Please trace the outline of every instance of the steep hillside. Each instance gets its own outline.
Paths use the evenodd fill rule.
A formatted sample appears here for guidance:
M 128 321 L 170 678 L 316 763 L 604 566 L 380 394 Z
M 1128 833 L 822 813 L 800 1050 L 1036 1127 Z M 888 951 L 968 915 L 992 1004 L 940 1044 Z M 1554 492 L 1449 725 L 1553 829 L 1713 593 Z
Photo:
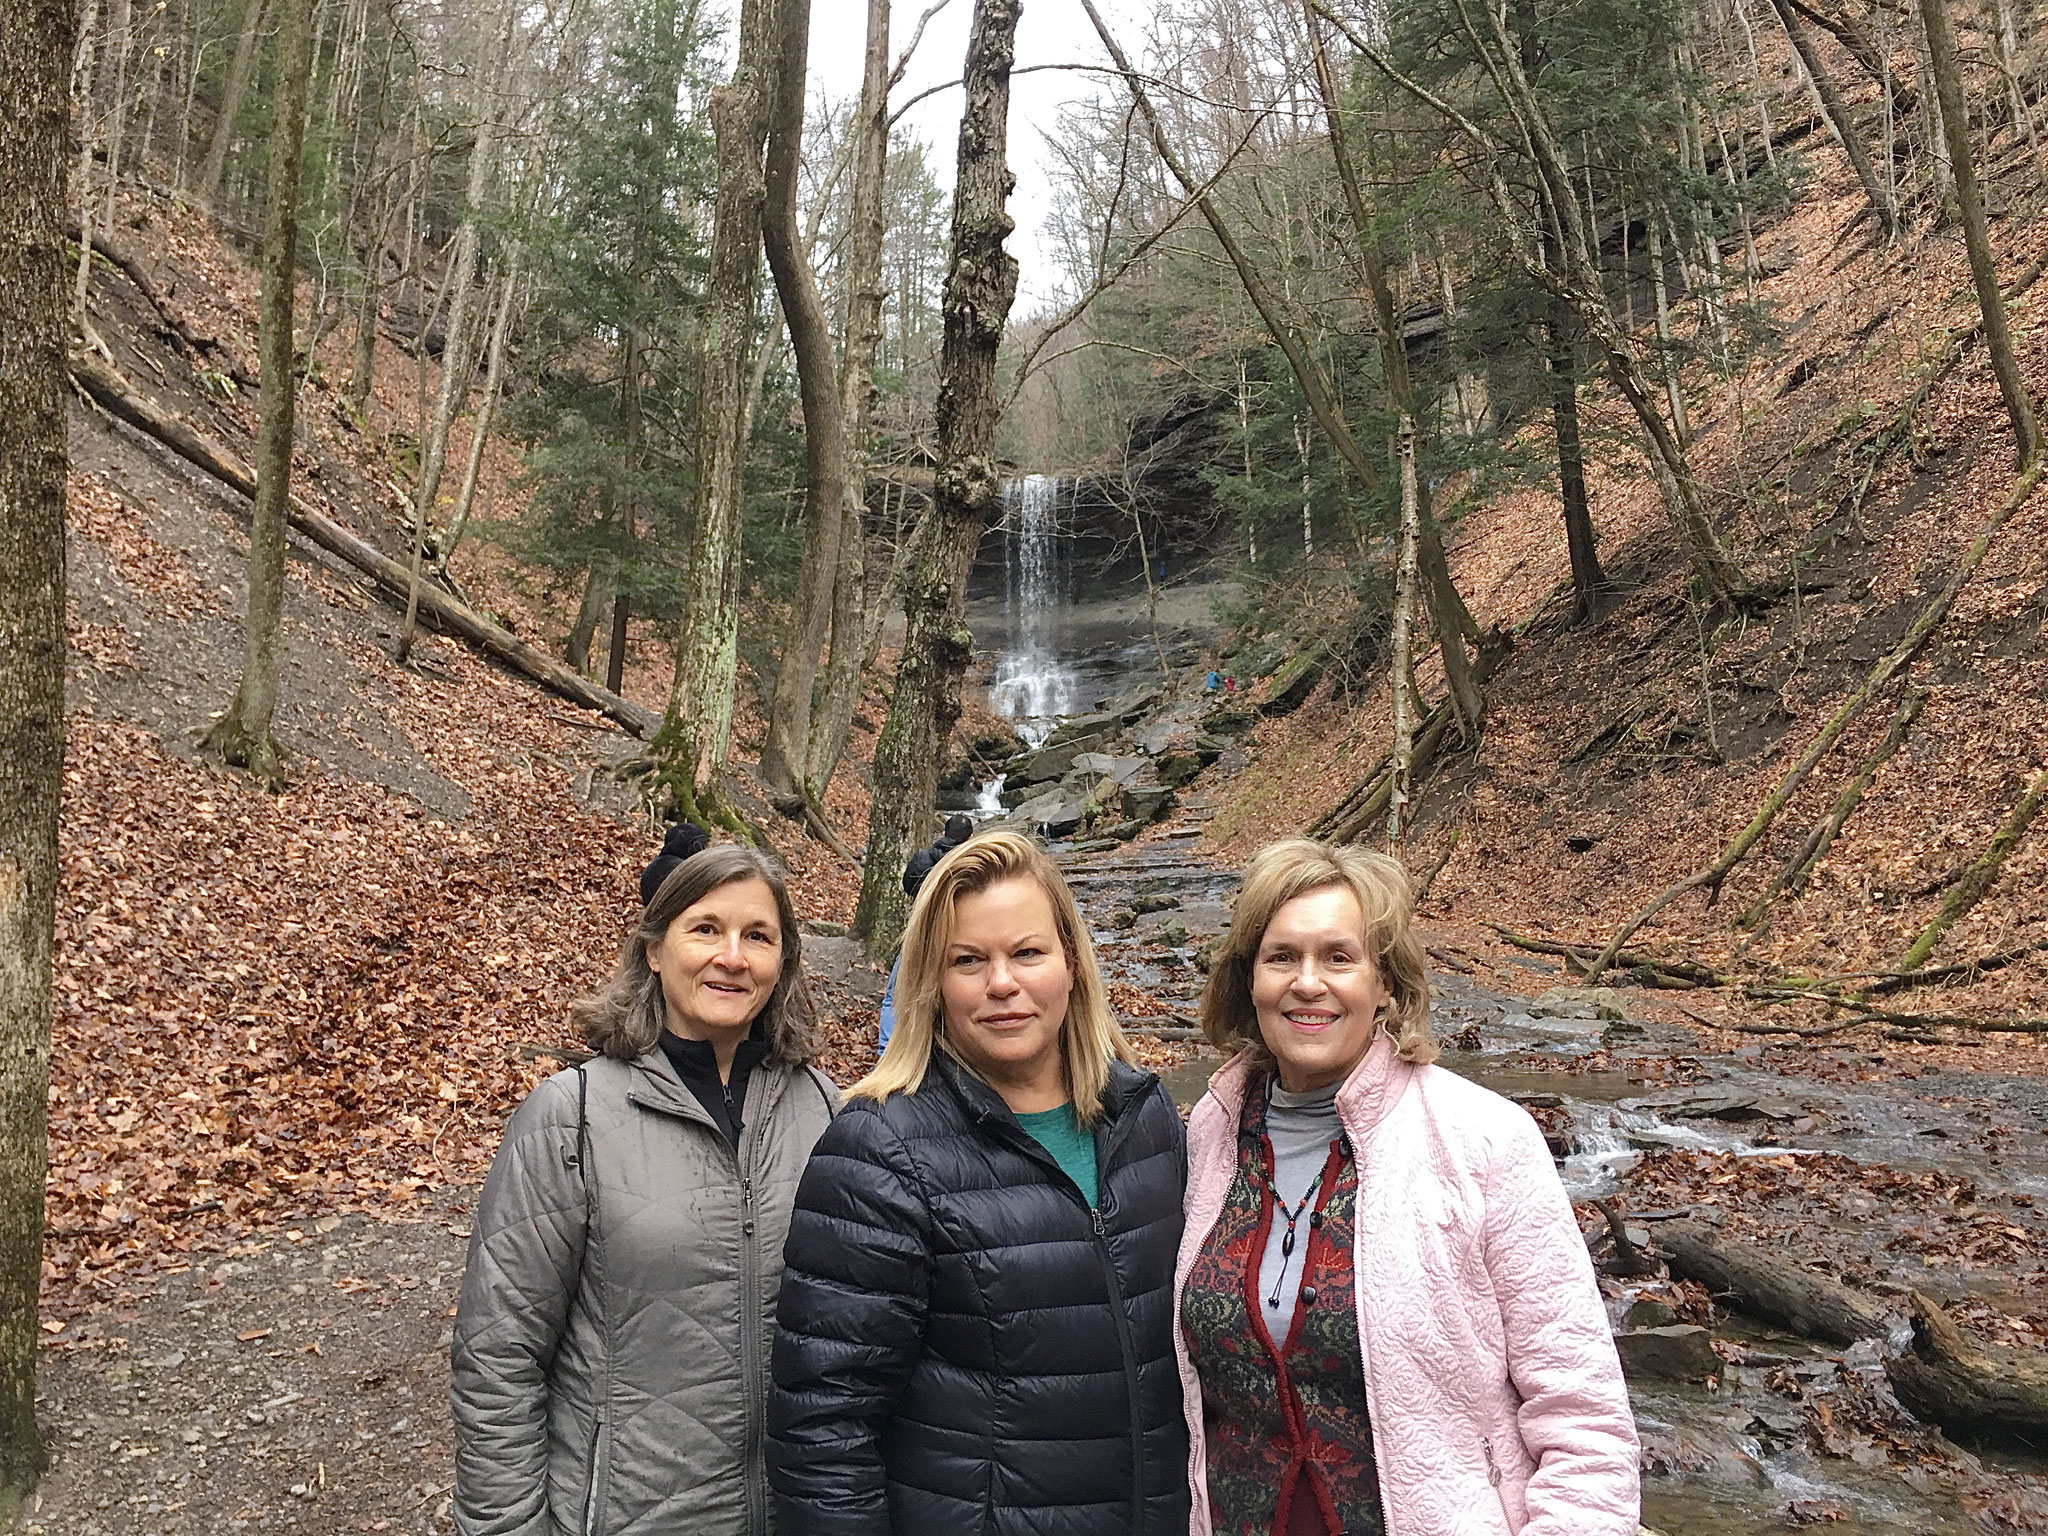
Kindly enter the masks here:
M 1964 344 L 1977 315 L 1958 233 L 1945 228 L 1906 248 L 1877 246 L 1852 194 L 1816 190 L 1760 242 L 1766 275 L 1755 288 L 1783 327 L 1775 345 L 1732 380 L 1691 374 L 1696 466 L 1753 578 L 1774 592 L 1744 613 L 1711 612 L 1694 602 L 1653 484 L 1629 453 L 1619 402 L 1604 396 L 1593 409 L 1610 435 L 1591 488 L 1603 555 L 1620 590 L 1597 622 L 1570 627 L 1567 548 L 1554 494 L 1535 488 L 1471 510 L 1457 527 L 1452 564 L 1481 621 L 1510 632 L 1514 651 L 1490 686 L 1484 741 L 1442 763 L 1429 783 L 1409 861 L 1429 879 L 1428 916 L 1474 953 L 1507 950 L 1493 924 L 1542 940 L 1598 947 L 1670 885 L 1709 869 L 1764 806 L 1826 724 L 1924 611 L 2014 486 L 2010 429 L 1982 352 Z M 1890 971 L 2048 762 L 2048 493 L 2030 495 L 2001 529 L 1905 681 L 1883 691 L 1804 781 L 1713 903 L 1691 890 L 1649 920 L 1630 947 L 1731 971 L 1737 982 L 1683 998 L 1687 1016 L 1760 1027 L 1818 1028 L 1855 1014 L 1809 1002 L 1761 1009 L 1741 984 L 1780 976 L 1857 976 Z M 2048 841 L 2037 831 L 2015 848 L 1990 892 L 1943 940 L 1933 964 L 1984 968 L 1889 992 L 1874 1009 L 1932 1018 L 1867 1022 L 1931 1039 L 1943 1013 L 2023 1025 L 2048 1013 Z M 1299 712 L 1259 727 L 1250 768 L 1223 788 L 1210 845 L 1229 858 L 1314 821 L 1387 751 L 1387 692 L 1348 702 L 1331 685 Z M 1927 693 L 1901 750 L 1883 762 L 1803 891 L 1777 894 L 1760 930 L 1738 926 L 1884 739 L 1902 698 Z M 2015 212 L 1995 227 L 2009 287 L 2036 277 L 2048 230 Z M 2023 360 L 2037 394 L 2048 380 L 2037 289 L 2015 306 Z M 1817 189 L 1845 185 L 1826 154 L 1817 154 Z M 2041 1035 L 2007 1042 L 2031 1060 Z

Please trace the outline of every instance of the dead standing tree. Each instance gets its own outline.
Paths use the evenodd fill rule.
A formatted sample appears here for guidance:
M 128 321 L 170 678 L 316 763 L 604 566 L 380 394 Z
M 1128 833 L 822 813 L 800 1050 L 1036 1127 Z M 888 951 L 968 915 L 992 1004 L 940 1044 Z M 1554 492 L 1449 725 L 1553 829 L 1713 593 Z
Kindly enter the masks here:
M 46 1463 L 35 1415 L 35 1367 L 45 1211 L 46 1105 L 52 1013 L 52 951 L 64 737 L 65 593 L 64 506 L 66 455 L 63 226 L 74 16 L 68 0 L 33 0 L 15 10 L 0 37 L 0 96 L 11 108 L 0 121 L 0 1520 L 38 1479 Z
M 932 818 L 940 758 L 960 708 L 959 685 L 973 645 L 964 620 L 965 583 L 979 537 L 1000 495 L 1000 471 L 992 450 L 998 407 L 996 357 L 1018 282 L 1018 265 L 1003 246 L 1013 226 L 1005 207 L 1013 178 L 1006 164 L 1008 112 L 1019 0 L 976 0 L 963 75 L 965 101 L 960 128 L 937 417 L 938 458 L 932 507 L 920 523 L 906 595 L 906 634 L 888 718 L 877 742 L 866 862 L 853 930 L 872 956 L 892 951 L 901 933 L 906 911 L 900 878 L 905 861 Z
M 301 153 L 307 118 L 307 85 L 311 62 L 312 0 L 275 0 L 278 10 L 277 84 L 270 144 L 259 318 L 259 424 L 256 463 L 257 485 L 251 526 L 243 672 L 229 707 L 205 730 L 202 743 L 274 790 L 283 788 L 282 772 L 271 730 L 276 705 L 296 382 L 293 330 Z

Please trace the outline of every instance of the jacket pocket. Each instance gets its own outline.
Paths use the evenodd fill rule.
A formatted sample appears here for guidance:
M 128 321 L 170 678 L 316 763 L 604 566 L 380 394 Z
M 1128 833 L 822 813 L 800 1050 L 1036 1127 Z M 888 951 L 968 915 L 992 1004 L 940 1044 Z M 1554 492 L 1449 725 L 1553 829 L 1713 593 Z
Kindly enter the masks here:
M 593 1426 L 590 1444 L 586 1455 L 584 1507 L 580 1536 L 600 1536 L 604 1494 L 610 1457 L 609 1425 L 601 1416 Z

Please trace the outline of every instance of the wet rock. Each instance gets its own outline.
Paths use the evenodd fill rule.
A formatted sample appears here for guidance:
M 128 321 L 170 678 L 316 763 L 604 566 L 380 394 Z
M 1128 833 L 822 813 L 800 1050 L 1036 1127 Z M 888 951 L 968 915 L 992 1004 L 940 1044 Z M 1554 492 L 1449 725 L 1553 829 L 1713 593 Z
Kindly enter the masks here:
M 1158 705 L 1165 696 L 1163 684 L 1151 683 L 1138 685 L 1101 702 L 1098 707 L 1098 713 L 1117 717 L 1125 723 L 1131 723 Z
M 848 926 L 842 923 L 819 919 L 812 919 L 804 925 L 806 934 L 829 938 L 844 938 L 848 932 Z
M 1073 771 L 1080 756 L 1094 752 L 1107 741 L 1107 733 L 1098 731 L 1093 734 L 1078 736 L 1063 742 L 1052 743 L 1021 759 L 1013 759 L 1006 782 L 1027 786 L 1058 781 Z
M 1108 911 L 1102 918 L 1102 926 L 1112 931 L 1125 931 L 1133 927 L 1137 915 L 1130 907 L 1118 907 Z
M 1679 1314 L 1670 1304 L 1653 1297 L 1638 1297 L 1621 1316 L 1621 1328 L 1626 1331 L 1652 1330 L 1680 1325 Z
M 1044 747 L 1056 747 L 1074 744 L 1092 738 L 1105 738 L 1123 722 L 1120 715 L 1100 711 L 1072 717 L 1064 721 L 1049 734 L 1044 743 Z
M 1086 793 L 1075 787 L 1062 785 L 1031 797 L 1018 805 L 1009 818 L 1013 822 L 1040 829 L 1049 837 L 1063 837 L 1078 829 L 1086 816 L 1090 803 Z
M 1177 909 L 1181 905 L 1180 898 L 1164 892 L 1150 892 L 1136 895 L 1129 904 L 1135 913 L 1143 914 Z
M 1125 786 L 1121 793 L 1120 806 L 1124 817 L 1145 822 L 1157 820 L 1175 804 L 1175 791 L 1169 786 Z
M 1803 1108 L 1794 1101 L 1758 1093 L 1708 1087 L 1657 1096 L 1640 1102 L 1669 1117 L 1745 1121 L 1763 1119 L 1782 1122 L 1797 1120 Z
M 1077 755 L 1074 762 L 1074 772 L 1088 776 L 1111 779 L 1121 785 L 1133 782 L 1145 766 L 1147 760 L 1140 756 L 1117 756 L 1100 752 L 1088 752 Z
M 1142 820 L 1134 818 L 1116 823 L 1105 829 L 1105 839 L 1115 843 L 1125 843 L 1136 837 L 1148 823 Z
M 940 811 L 975 811 L 980 803 L 979 786 L 968 785 L 961 787 L 939 789 L 935 797 L 935 808 Z
M 1169 918 L 1152 928 L 1149 937 L 1155 942 L 1168 947 L 1182 947 L 1188 942 L 1189 934 L 1185 924 L 1174 918 Z
M 1092 854 L 1112 851 L 1120 846 L 1119 840 L 1112 835 L 1075 843 L 1070 851 L 1075 854 Z
M 1620 1022 L 1628 1019 L 1627 1004 L 1612 988 L 1559 986 L 1548 990 L 1528 1006 L 1532 1016 Z
M 1711 1334 L 1707 1328 L 1691 1325 L 1676 1325 L 1652 1328 L 1632 1329 L 1616 1334 L 1615 1343 L 1625 1375 L 1640 1380 L 1695 1381 L 1720 1372 L 1723 1363 L 1712 1348 Z

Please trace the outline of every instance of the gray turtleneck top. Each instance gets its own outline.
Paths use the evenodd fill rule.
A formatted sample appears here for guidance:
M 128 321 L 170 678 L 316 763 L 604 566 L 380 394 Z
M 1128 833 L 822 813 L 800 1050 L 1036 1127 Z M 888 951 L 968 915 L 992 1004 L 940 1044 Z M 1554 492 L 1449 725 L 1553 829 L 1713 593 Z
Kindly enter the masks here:
M 1265 1126 L 1274 1154 L 1274 1193 L 1291 1211 L 1297 1208 L 1326 1164 L 1331 1143 L 1342 1134 L 1335 1103 L 1341 1083 L 1301 1093 L 1292 1093 L 1273 1083 Z M 1282 1255 L 1287 1222 L 1277 1204 L 1258 1276 L 1258 1309 L 1276 1346 L 1284 1346 L 1298 1302 L 1311 1231 L 1309 1216 L 1326 1192 L 1319 1188 L 1296 1222 L 1293 1253 Z M 1278 1306 L 1265 1304 L 1278 1288 Z

